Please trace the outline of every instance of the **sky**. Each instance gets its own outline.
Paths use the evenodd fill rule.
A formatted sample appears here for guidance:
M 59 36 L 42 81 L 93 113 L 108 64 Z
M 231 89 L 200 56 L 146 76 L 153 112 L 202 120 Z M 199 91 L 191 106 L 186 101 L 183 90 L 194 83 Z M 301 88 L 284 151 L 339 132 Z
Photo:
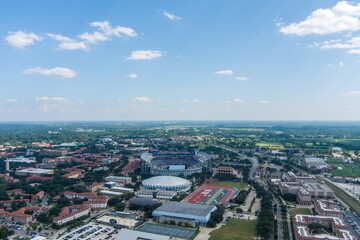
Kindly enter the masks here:
M 147 1 L 99 1 L 78 0 L 74 1 L 45 1 L 0 0 L 0 121 L 78 121 L 119 120 L 360 120 L 360 1 L 306 0 L 251 0 Z

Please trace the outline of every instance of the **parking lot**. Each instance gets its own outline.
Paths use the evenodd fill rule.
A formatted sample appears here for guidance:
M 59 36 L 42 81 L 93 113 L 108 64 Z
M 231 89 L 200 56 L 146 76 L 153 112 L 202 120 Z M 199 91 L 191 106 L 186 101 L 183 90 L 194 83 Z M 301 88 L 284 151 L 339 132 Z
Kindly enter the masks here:
M 344 220 L 349 227 L 349 229 L 353 234 L 356 238 L 356 239 L 360 239 L 360 218 L 356 213 L 349 211 L 345 211 L 344 214 Z
M 118 230 L 108 226 L 94 223 L 88 223 L 88 224 L 80 226 L 71 230 L 71 232 L 67 232 L 60 238 L 58 239 L 67 240 L 98 240 L 103 239 L 101 240 L 112 239 L 117 234 Z

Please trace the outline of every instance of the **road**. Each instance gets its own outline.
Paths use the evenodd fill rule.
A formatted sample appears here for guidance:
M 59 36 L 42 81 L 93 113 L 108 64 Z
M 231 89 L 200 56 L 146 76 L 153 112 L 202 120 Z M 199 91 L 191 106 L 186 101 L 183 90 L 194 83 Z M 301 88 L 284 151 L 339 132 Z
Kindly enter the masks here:
M 275 204 L 277 207 L 277 220 L 278 236 L 278 240 L 282 240 L 284 239 L 283 234 L 283 222 L 281 209 L 281 205 L 279 203 L 278 199 L 272 194 Z

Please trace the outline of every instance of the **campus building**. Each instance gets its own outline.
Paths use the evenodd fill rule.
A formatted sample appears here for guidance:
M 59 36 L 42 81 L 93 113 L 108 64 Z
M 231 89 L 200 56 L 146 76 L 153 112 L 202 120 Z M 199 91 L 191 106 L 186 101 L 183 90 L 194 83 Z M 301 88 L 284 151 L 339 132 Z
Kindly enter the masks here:
M 336 202 L 332 200 L 315 199 L 314 201 L 314 205 L 316 213 L 321 216 L 337 217 L 338 218 L 343 219 L 343 213 L 341 210 L 336 208 Z
M 292 194 L 296 195 L 296 198 L 299 204 L 306 205 L 312 205 L 312 198 L 334 198 L 335 196 L 333 191 L 326 185 L 318 182 L 317 178 L 311 175 L 307 176 L 298 176 L 291 172 L 286 172 L 283 177 L 284 182 L 280 182 L 278 186 L 280 191 L 282 195 L 287 194 Z
M 141 198 L 158 199 L 171 200 L 176 194 L 176 192 L 174 191 L 159 190 L 155 190 L 141 189 L 135 193 L 136 197 Z
M 69 222 L 80 218 L 89 214 L 91 209 L 91 206 L 87 205 L 71 205 L 73 206 L 64 207 L 60 213 L 58 217 L 54 217 L 53 220 L 54 223 L 58 225 L 63 225 Z
M 218 175 L 222 176 L 225 175 L 225 176 L 234 175 L 236 174 L 236 170 L 234 168 L 227 166 L 220 166 L 216 168 L 215 169 L 215 174 Z
M 25 168 L 27 169 L 22 169 L 16 170 L 15 174 L 18 175 L 25 175 L 29 174 L 31 176 L 38 176 L 44 174 L 49 175 L 54 173 L 54 170 L 50 169 L 33 168 Z
M 295 240 L 328 240 L 332 239 L 341 240 L 354 240 L 356 239 L 352 233 L 348 230 L 348 226 L 342 219 L 335 217 L 320 216 L 304 215 L 294 215 L 293 218 L 293 224 L 295 236 Z M 313 223 L 317 223 L 321 224 L 325 228 L 331 228 L 333 233 L 332 235 L 328 234 L 314 235 L 311 234 L 308 225 Z

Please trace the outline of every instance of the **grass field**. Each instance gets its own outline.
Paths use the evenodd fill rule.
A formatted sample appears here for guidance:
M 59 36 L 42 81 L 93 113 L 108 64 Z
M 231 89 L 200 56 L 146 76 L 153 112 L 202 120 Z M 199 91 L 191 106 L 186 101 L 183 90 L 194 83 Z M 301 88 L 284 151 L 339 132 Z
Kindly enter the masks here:
M 308 215 L 312 215 L 311 210 L 307 208 L 295 208 L 297 209 L 293 209 L 289 212 L 291 216 L 298 214 Z
M 344 163 L 343 159 L 333 158 L 328 158 L 326 162 L 329 164 L 339 164 Z
M 230 219 L 228 223 L 220 228 L 210 233 L 210 240 L 248 240 L 255 239 L 257 235 L 256 227 L 257 221 L 251 221 L 235 219 Z
M 261 143 L 256 143 L 257 146 L 262 147 L 267 147 L 271 149 L 275 149 L 284 148 L 282 147 L 284 146 L 279 143 L 263 142 L 259 142 Z
M 341 167 L 343 169 L 341 170 L 338 169 L 333 171 L 333 173 L 335 176 L 352 177 L 360 177 L 360 169 L 358 165 L 352 164 L 336 164 L 337 167 Z
M 247 188 L 248 188 L 248 184 L 247 183 L 243 183 L 230 181 L 218 181 L 220 182 L 215 182 L 207 184 L 207 185 L 211 185 L 222 186 L 232 188 L 234 188 L 232 187 L 240 189 Z

